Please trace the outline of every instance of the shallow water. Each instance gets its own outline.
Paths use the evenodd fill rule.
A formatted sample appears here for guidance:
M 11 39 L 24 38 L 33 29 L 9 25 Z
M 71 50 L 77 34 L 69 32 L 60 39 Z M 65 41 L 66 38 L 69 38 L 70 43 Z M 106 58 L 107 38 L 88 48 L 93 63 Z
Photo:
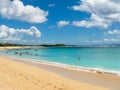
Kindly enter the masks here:
M 40 48 L 34 49 L 36 48 L 26 49 L 21 49 L 9 50 L 1 51 L 2 54 L 12 55 L 12 56 L 20 58 L 24 58 L 36 60 L 41 60 L 51 62 L 56 62 L 58 63 L 70 65 L 83 67 L 85 68 L 89 68 L 101 70 L 114 71 L 120 72 L 120 48 L 80 48 L 76 47 L 72 48 L 68 47 L 59 47 L 55 48 Z

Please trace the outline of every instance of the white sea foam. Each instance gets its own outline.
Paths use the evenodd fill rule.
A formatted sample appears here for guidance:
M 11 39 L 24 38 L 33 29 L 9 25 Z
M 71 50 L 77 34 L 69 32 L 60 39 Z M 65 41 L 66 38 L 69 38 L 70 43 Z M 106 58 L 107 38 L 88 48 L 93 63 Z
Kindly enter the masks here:
M 110 70 L 103 69 L 101 68 L 97 68 L 85 67 L 73 65 L 64 64 L 56 62 L 53 62 L 49 61 L 51 62 L 44 60 L 31 59 L 17 58 L 12 56 L 8 56 L 9 58 L 20 61 L 24 61 L 34 63 L 46 65 L 58 67 L 68 69 L 70 70 L 81 71 L 93 73 L 105 74 L 109 74 L 119 76 L 120 78 L 120 71 Z

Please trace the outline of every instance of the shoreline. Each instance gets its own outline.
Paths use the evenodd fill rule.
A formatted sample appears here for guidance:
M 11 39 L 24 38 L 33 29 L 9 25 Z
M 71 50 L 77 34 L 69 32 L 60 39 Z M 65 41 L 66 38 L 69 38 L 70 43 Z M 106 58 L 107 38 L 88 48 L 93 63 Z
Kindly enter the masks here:
M 96 73 L 106 75 L 112 75 L 120 77 L 120 71 L 108 70 L 103 69 L 99 68 L 84 67 L 80 66 L 72 65 L 65 64 L 56 62 L 53 62 L 49 61 L 51 62 L 44 60 L 30 59 L 29 58 L 23 59 L 24 58 L 19 58 L 12 56 L 7 56 L 7 58 L 14 59 L 18 61 L 22 61 L 20 60 L 25 61 L 35 63 L 46 65 L 52 66 L 60 68 L 68 69 L 71 70 L 80 71 L 92 73 Z M 25 48 L 44 48 L 40 46 L 35 47 L 37 46 L 15 46 L 17 47 L 12 46 L 10 47 L 0 47 L 0 50 L 7 50 Z M 6 58 L 6 55 L 2 55 L 5 56 Z
M 13 60 L 3 56 L 0 56 L 0 88 L 2 90 L 109 90 L 109 88 L 98 86 L 100 85 L 95 85 L 91 83 L 87 83 L 80 81 L 73 80 L 65 77 L 60 74 L 53 72 L 47 70 L 39 67 L 39 68 L 33 65 L 28 64 L 24 62 L 24 63 Z
M 31 59 L 27 58 L 23 59 L 25 58 L 20 58 L 19 56 L 19 58 L 12 56 L 7 56 L 7 58 L 13 59 L 19 61 L 27 61 L 28 62 L 41 64 L 46 65 L 52 66 L 60 68 L 68 69 L 71 70 L 80 71 L 92 73 L 96 73 L 106 75 L 113 75 L 119 77 L 120 77 L 120 71 L 108 70 L 103 69 L 99 68 L 84 67 L 81 66 L 71 65 L 61 63 L 48 61 L 44 60 Z M 43 48 L 41 47 L 11 47 L 13 48 L 9 47 L 6 49 L 13 49 L 28 48 Z M 5 56 L 6 58 L 6 55 L 2 55 Z
M 78 71 L 71 69 L 61 67 L 50 65 L 45 64 L 37 63 L 30 61 L 29 61 L 25 59 L 26 60 L 16 59 L 18 60 L 9 57 L 3 56 L 1 57 L 6 58 L 7 58 L 16 62 L 24 63 L 24 64 L 33 66 L 44 70 L 50 72 L 55 73 L 66 78 L 71 80 L 75 80 L 79 82 L 91 84 L 97 86 L 103 87 L 106 88 L 110 88 L 110 90 L 118 90 L 120 89 L 119 85 L 120 81 L 120 77 L 116 76 L 117 75 L 108 74 L 94 73 L 82 71 Z M 101 88 L 100 90 L 102 90 Z
M 98 68 L 94 68 L 84 67 L 72 65 L 65 64 L 54 62 L 53 62 L 49 61 L 51 62 L 43 60 L 31 59 L 26 58 L 26 59 L 21 58 L 17 58 L 13 56 L 8 56 L 7 58 L 13 59 L 18 61 L 22 62 L 26 61 L 24 62 L 36 63 L 41 65 L 41 64 L 55 67 L 66 69 L 76 71 L 80 71 L 84 72 L 93 73 L 107 75 L 111 75 L 115 76 L 120 77 L 120 73 L 117 71 L 111 71 L 105 70 Z
M 43 64 L 38 61 L 39 62 L 35 61 L 29 61 L 26 59 L 23 60 L 19 59 L 19 60 L 17 59 L 5 56 L 2 56 L 0 57 L 7 58 L 16 62 L 21 62 L 26 64 L 27 65 L 31 65 L 47 71 L 50 72 L 55 73 L 66 78 L 71 80 L 75 80 L 79 82 L 91 84 L 97 86 L 103 87 L 106 88 L 110 88 L 110 90 L 120 90 L 119 84 L 120 82 L 120 78 L 117 76 L 116 75 L 107 73 L 108 74 L 104 74 L 100 72 L 95 73 L 97 72 L 92 73 L 88 71 L 88 72 L 83 71 L 79 70 L 81 71 L 74 70 L 70 68 L 70 69 L 63 67 L 65 68 L 61 67 L 55 66 L 43 63 Z M 104 89 L 99 89 L 102 90 Z M 88 88 L 87 90 L 89 90 Z

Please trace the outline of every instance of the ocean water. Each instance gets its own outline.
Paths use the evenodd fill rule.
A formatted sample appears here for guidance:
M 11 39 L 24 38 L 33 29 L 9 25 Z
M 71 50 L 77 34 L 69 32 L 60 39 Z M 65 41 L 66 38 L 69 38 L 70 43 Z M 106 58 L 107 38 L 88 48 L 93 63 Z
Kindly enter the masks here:
M 57 47 L 55 48 L 40 48 L 34 49 L 36 48 L 22 49 L 9 50 L 1 51 L 0 53 L 9 55 L 13 56 L 17 58 L 25 58 L 29 60 L 31 59 L 33 60 L 37 60 L 37 61 L 41 60 L 49 62 L 54 62 L 58 63 L 63 64 L 74 66 L 77 66 L 87 68 L 102 70 L 112 71 L 120 73 L 120 48 L 88 48 L 68 47 Z

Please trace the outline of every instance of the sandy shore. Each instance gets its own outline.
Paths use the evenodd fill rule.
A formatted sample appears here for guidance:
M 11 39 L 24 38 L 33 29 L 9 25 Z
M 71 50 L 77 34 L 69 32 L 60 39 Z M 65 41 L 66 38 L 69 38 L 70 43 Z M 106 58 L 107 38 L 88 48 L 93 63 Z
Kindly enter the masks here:
M 78 71 L 70 70 L 63 68 L 47 65 L 40 64 L 38 63 L 34 63 L 26 61 L 13 60 L 4 56 L 0 56 L 0 90 L 120 90 L 120 85 L 119 87 L 120 81 L 120 77 L 119 77 L 112 75 L 106 75 L 98 73 L 93 73 Z M 10 47 L 4 48 L 3 46 L 0 50 L 3 49 L 10 49 L 23 48 L 21 47 Z
M 63 77 L 57 74 L 50 72 L 47 71 L 33 66 L 24 64 L 19 62 L 14 61 L 4 57 L 0 57 L 0 90 L 107 90 L 107 88 L 100 87 L 95 85 L 85 83 L 76 81 L 75 80 L 71 80 Z
M 9 46 L 5 47 L 0 47 L 0 50 L 10 49 L 14 49 L 27 48 L 44 48 L 41 46 Z
M 47 71 L 43 69 L 38 68 L 31 65 L 23 64 L 25 63 L 18 62 L 2 56 L 0 56 L 0 90 L 109 90 L 109 89 L 88 83 L 84 83 L 79 81 L 68 79 L 58 74 L 51 72 Z

